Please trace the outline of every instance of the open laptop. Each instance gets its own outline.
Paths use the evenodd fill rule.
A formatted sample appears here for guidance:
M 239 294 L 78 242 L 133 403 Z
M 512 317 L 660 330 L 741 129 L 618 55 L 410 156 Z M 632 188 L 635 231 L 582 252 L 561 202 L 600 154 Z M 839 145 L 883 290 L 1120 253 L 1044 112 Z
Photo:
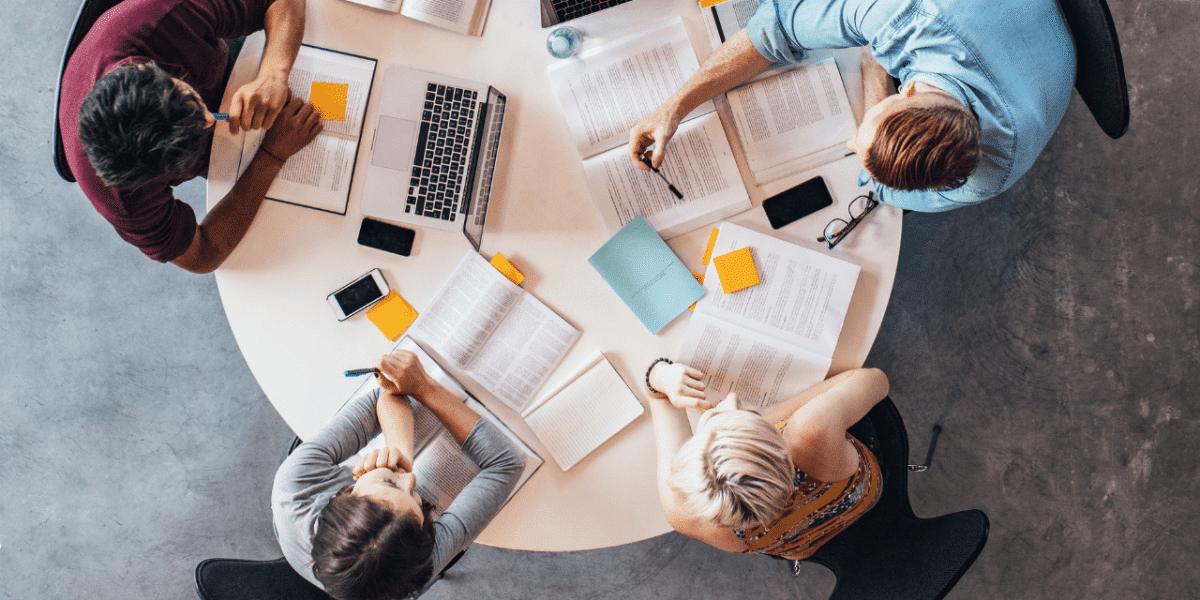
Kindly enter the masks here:
M 506 96 L 484 84 L 454 77 L 400 67 L 391 67 L 386 71 L 382 88 L 370 162 L 367 168 L 361 210 L 365 216 L 447 231 L 461 230 L 478 252 L 480 248 L 506 105 Z
M 565 21 L 588 15 L 603 9 L 629 2 L 631 0 L 540 0 L 542 27 L 546 28 Z

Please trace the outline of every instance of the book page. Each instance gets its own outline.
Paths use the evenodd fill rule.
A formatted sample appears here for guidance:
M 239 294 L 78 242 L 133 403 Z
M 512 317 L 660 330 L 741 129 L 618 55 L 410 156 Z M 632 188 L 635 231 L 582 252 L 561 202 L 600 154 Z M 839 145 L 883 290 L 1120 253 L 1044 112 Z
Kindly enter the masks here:
M 416 476 L 416 489 L 421 498 L 435 506 L 432 512 L 434 520 L 451 505 L 453 500 L 481 470 L 462 453 L 459 446 L 447 430 L 442 429 L 439 435 L 435 437 L 419 452 L 414 460 L 413 472 Z
M 836 62 L 830 57 L 815 64 L 777 74 L 731 90 L 726 94 L 748 165 L 759 182 L 769 181 L 844 157 L 846 153 L 845 142 L 856 134 L 856 125 Z
M 703 1 L 698 4 L 711 46 L 714 50 L 721 44 L 745 27 L 751 18 L 758 10 L 759 0 L 723 0 L 714 4 L 708 1 Z
M 715 259 L 707 268 L 704 285 L 708 292 L 697 304 L 694 318 L 703 314 L 807 350 L 823 357 L 832 357 L 849 305 L 860 270 L 860 266 L 730 223 L 722 223 L 712 254 L 714 258 L 745 247 L 750 247 L 760 280 L 759 284 L 728 294 L 722 291 Z
M 670 144 L 660 171 L 663 177 L 637 168 L 627 156 L 627 144 L 583 162 L 588 187 L 610 233 L 614 234 L 637 215 L 642 215 L 663 238 L 669 239 L 701 226 L 750 209 L 752 205 L 741 178 L 727 138 L 716 113 L 710 113 L 681 124 Z M 678 200 L 663 181 L 664 177 L 680 191 L 684 198 Z
M 469 0 L 405 0 L 399 12 L 405 16 L 461 34 L 468 34 L 475 11 L 476 2 Z
M 700 67 L 680 16 L 659 25 L 587 51 L 576 58 L 553 63 L 548 68 L 551 81 L 559 98 L 573 139 L 583 159 L 629 143 L 629 130 L 676 92 Z M 716 110 L 710 100 L 686 116 L 683 121 Z
M 467 370 L 505 316 L 516 304 L 524 291 L 513 284 L 476 252 L 469 251 L 429 303 L 428 307 L 412 326 L 411 334 L 429 345 L 436 352 L 463 370 Z
M 735 392 L 743 406 L 761 409 L 798 393 L 823 380 L 831 364 L 831 357 L 819 355 L 701 313 L 697 310 L 693 316 L 686 337 L 681 346 L 680 361 L 703 372 L 707 398 L 714 403 L 724 399 L 728 393 Z
M 517 412 L 522 412 L 532 401 L 535 394 L 581 334 L 579 330 L 568 323 L 532 295 L 525 293 L 520 295 L 514 306 L 483 346 L 471 366 L 466 372 L 503 402 Z
M 400 0 L 348 0 L 348 1 L 362 5 L 383 10 L 394 13 L 399 11 L 401 3 Z
M 609 361 L 601 355 L 598 361 L 592 363 L 575 379 L 525 416 L 526 422 L 550 452 L 563 471 L 568 470 L 643 413 L 644 408 Z

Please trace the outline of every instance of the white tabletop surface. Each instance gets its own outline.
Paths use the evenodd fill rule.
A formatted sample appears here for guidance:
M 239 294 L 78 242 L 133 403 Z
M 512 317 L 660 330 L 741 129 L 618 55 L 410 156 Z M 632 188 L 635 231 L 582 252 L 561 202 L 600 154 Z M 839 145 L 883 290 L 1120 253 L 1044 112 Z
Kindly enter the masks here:
M 655 357 L 676 357 L 690 318 L 686 313 L 652 336 L 586 261 L 609 238 L 586 190 L 582 165 L 544 67 L 550 63 L 536 0 L 494 0 L 483 37 L 465 36 L 340 0 L 309 0 L 304 42 L 380 60 L 346 217 L 271 201 L 265 202 L 245 238 L 215 276 L 231 329 L 254 376 L 280 415 L 302 438 L 312 435 L 347 399 L 355 384 L 342 376 L 344 369 L 367 366 L 393 346 L 362 313 L 338 323 L 325 299 L 329 293 L 374 267 L 416 309 L 422 312 L 447 275 L 471 247 L 463 234 L 420 229 L 411 257 L 402 257 L 357 245 L 362 181 L 372 142 L 379 77 L 392 64 L 430 70 L 489 83 L 508 95 L 508 108 L 482 252 L 487 258 L 500 251 L 527 277 L 522 286 L 583 332 L 541 393 L 553 390 L 600 348 L 643 402 L 648 402 L 642 383 L 646 367 Z M 607 547 L 645 539 L 669 531 L 656 494 L 653 432 L 648 412 L 566 473 L 561 470 L 515 413 L 468 379 L 462 383 L 547 460 L 477 541 L 512 549 L 559 551 Z M 901 238 L 901 211 L 882 205 L 833 252 L 814 241 L 827 221 L 845 213 L 847 203 L 861 192 L 855 184 L 861 165 L 852 157 L 758 188 L 741 165 L 755 208 L 728 220 L 857 263 L 862 267 L 830 373 L 861 366 L 876 336 L 891 293 Z M 681 13 L 702 62 L 710 51 L 694 0 L 636 0 L 570 23 L 586 33 L 585 49 Z M 818 174 L 826 177 L 836 205 L 774 232 L 758 205 L 769 196 Z M 217 135 L 210 167 L 208 201 L 210 207 L 230 188 L 228 140 Z M 669 240 L 669 244 L 691 271 L 702 272 L 701 260 L 710 226 Z M 862 118 L 862 96 L 856 50 L 835 52 L 857 118 Z M 261 55 L 262 36 L 249 38 L 238 66 Z

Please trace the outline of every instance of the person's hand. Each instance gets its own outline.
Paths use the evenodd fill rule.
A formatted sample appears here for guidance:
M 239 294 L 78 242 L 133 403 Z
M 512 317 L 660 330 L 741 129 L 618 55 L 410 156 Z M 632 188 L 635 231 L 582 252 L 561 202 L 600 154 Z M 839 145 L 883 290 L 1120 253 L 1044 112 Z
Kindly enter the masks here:
M 654 147 L 649 156 L 651 163 L 655 169 L 660 168 L 665 157 L 666 145 L 675 133 L 680 121 L 679 117 L 667 106 L 662 105 L 630 130 L 629 158 L 640 169 L 647 171 L 651 169 L 642 162 L 642 156 L 652 144 Z
M 288 103 L 291 96 L 286 76 L 276 75 L 272 76 L 262 76 L 238 89 L 231 100 L 228 123 L 231 133 L 236 134 L 241 130 L 251 130 L 272 127 L 280 113 Z
M 376 362 L 375 366 L 380 372 L 377 377 L 381 386 L 385 391 L 396 394 L 417 396 L 419 400 L 431 383 L 419 360 L 415 354 L 406 350 L 398 350 L 390 354 L 385 355 Z
M 412 472 L 412 465 L 398 448 L 390 447 L 383 447 L 366 453 L 358 466 L 353 469 L 352 474 L 355 480 L 372 470 L 379 468 L 386 468 L 392 470 L 402 469 L 408 472 Z
M 678 408 L 694 408 L 701 411 L 709 409 L 713 406 L 705 400 L 705 383 L 701 380 L 703 373 L 695 368 L 679 363 L 657 362 L 649 373 L 649 381 L 652 388 L 666 395 L 673 405 Z
M 319 113 L 312 105 L 294 97 L 282 110 L 264 138 L 261 147 L 272 156 L 285 161 L 313 140 L 323 129 Z

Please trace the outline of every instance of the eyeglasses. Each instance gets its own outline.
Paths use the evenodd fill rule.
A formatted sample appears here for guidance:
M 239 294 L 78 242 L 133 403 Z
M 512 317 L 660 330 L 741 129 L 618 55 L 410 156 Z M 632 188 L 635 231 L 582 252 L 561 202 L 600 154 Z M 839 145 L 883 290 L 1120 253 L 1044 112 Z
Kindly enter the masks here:
M 818 238 L 817 242 L 827 242 L 830 250 L 839 243 L 873 210 L 879 205 L 872 191 L 867 194 L 858 196 L 850 203 L 848 210 L 851 218 L 848 222 L 839 218 L 831 220 L 826 226 L 823 232 L 823 236 Z

